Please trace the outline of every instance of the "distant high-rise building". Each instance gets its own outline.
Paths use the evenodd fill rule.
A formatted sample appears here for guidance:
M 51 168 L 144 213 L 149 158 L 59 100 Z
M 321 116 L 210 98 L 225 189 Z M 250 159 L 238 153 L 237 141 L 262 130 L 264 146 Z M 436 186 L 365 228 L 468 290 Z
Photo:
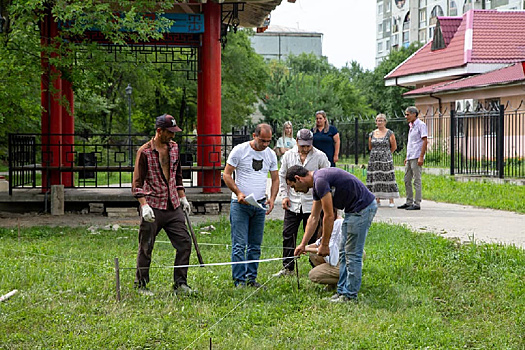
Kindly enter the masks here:
M 525 0 L 377 0 L 376 11 L 376 66 L 380 63 L 383 58 L 387 56 L 392 49 L 396 49 L 400 47 L 408 47 L 410 43 L 418 41 L 424 43 L 433 38 L 434 30 L 438 16 L 460 16 L 471 9 L 521 10 L 525 9 Z
M 258 33 L 251 37 L 252 46 L 257 53 L 261 55 L 267 60 L 285 60 L 288 55 L 299 55 L 302 53 L 312 53 L 319 57 L 322 57 L 322 33 L 308 31 L 303 29 L 283 27 L 284 26 L 271 25 L 264 33 Z

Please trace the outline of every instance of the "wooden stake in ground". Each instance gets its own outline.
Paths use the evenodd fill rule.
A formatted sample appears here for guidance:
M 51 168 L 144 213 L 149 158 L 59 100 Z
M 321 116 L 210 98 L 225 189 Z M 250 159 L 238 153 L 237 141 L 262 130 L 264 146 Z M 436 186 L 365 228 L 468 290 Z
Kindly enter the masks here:
M 5 301 L 18 292 L 19 291 L 15 289 L 15 290 L 12 291 L 0 297 L 0 302 L 1 302 Z
M 121 300 L 120 291 L 120 283 L 119 266 L 119 262 L 118 258 L 115 258 L 115 270 L 116 288 L 116 300 L 119 301 Z

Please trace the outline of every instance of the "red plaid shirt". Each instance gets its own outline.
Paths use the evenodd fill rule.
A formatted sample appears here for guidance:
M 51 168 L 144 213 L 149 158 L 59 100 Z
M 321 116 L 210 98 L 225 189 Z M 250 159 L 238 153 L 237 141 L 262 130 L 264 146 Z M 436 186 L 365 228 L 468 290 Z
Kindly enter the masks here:
M 168 150 L 170 161 L 169 180 L 165 178 L 159 160 L 159 153 L 155 148 L 154 140 L 152 140 L 140 147 L 138 151 L 133 175 L 132 192 L 135 198 L 145 197 L 148 204 L 153 208 L 166 210 L 168 207 L 168 200 L 170 200 L 174 209 L 180 206 L 179 196 L 177 190 L 181 189 L 184 190 L 182 178 L 182 171 L 180 164 L 178 146 L 175 142 L 171 141 L 168 145 Z

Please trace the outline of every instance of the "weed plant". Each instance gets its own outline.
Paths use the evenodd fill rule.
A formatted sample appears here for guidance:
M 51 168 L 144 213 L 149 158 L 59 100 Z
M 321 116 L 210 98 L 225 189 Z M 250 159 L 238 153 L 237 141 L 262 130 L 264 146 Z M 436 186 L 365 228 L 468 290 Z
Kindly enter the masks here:
M 281 267 L 281 261 L 260 262 L 258 281 L 266 286 L 267 290 L 233 287 L 230 266 L 190 267 L 188 283 L 200 292 L 194 297 L 175 296 L 171 291 L 174 251 L 163 232 L 158 236 L 153 255 L 150 289 L 156 294 L 152 297 L 139 295 L 133 288 L 137 241 L 137 227 L 121 228 L 117 231 L 102 231 L 92 234 L 84 228 L 57 228 L 39 227 L 20 230 L 0 229 L 0 296 L 16 288 L 19 292 L 8 300 L 0 303 L 0 349 L 338 349 L 525 349 L 525 251 L 514 247 L 474 243 L 462 245 L 429 233 L 415 233 L 404 227 L 375 223 L 371 228 L 366 246 L 367 257 L 364 263 L 362 286 L 357 304 L 332 304 L 324 299 L 332 293 L 308 280 L 309 263 L 305 256 L 298 260 L 300 289 L 295 276 L 272 278 Z M 206 263 L 230 261 L 230 240 L 229 223 L 225 220 L 213 224 L 218 228 L 209 235 L 200 235 L 196 229 L 201 250 Z M 270 221 L 266 223 L 262 259 L 281 257 L 282 221 Z M 120 265 L 121 301 L 116 301 L 114 260 L 118 256 Z M 191 263 L 197 264 L 196 255 L 192 254 Z

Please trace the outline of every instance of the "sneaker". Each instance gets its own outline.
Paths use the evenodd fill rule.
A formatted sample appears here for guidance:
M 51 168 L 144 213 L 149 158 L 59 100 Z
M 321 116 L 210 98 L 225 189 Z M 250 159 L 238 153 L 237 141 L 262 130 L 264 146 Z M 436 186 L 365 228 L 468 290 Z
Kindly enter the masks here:
M 348 297 L 344 295 L 340 295 L 336 298 L 334 298 L 330 300 L 330 302 L 337 303 L 345 303 L 354 302 L 354 304 L 357 300 L 356 299 L 348 298 Z
M 407 209 L 407 208 L 412 206 L 413 205 L 409 204 L 406 203 L 402 205 L 397 207 L 399 209 Z
M 340 296 L 340 294 L 336 293 L 331 296 L 332 297 L 324 298 L 324 299 L 332 302 L 333 300 L 337 300 Z
M 392 208 L 394 208 L 395 204 L 393 203 L 389 203 L 389 207 Z
M 197 293 L 197 291 L 192 289 L 191 287 L 184 283 L 173 286 L 175 294 L 191 295 Z
M 263 285 L 262 285 L 259 283 L 255 281 L 248 281 L 246 285 L 250 287 L 256 288 L 259 289 L 259 288 L 264 290 L 268 289 Z
M 146 287 L 144 286 L 141 287 L 137 287 L 137 291 L 140 295 L 147 296 L 152 296 L 155 294 Z
M 271 276 L 273 277 L 280 277 L 293 275 L 294 271 L 283 268 L 283 269 L 276 273 Z

